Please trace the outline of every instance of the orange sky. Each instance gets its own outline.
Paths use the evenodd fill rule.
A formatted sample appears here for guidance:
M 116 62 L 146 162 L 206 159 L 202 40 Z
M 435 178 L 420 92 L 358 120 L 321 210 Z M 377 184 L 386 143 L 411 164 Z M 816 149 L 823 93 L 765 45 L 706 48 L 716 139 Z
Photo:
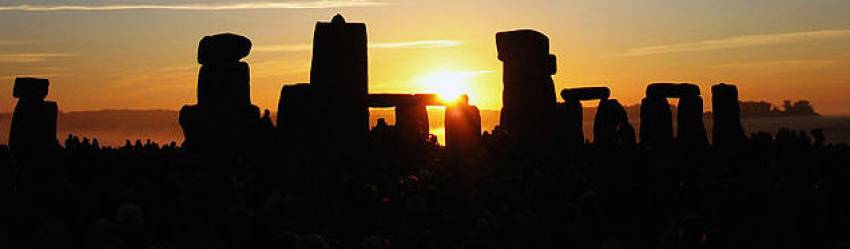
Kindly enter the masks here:
M 178 109 L 183 104 L 194 103 L 197 69 L 195 50 L 201 36 L 222 32 L 234 32 L 250 37 L 256 46 L 248 58 L 252 71 L 252 97 L 255 104 L 275 111 L 281 85 L 308 81 L 312 33 L 315 21 L 326 21 L 339 11 L 351 22 L 366 22 L 369 33 L 370 92 L 418 92 L 467 91 L 472 102 L 484 109 L 498 109 L 501 104 L 501 64 L 495 57 L 495 32 L 529 27 L 549 35 L 552 53 L 559 57 L 556 89 L 579 86 L 609 86 L 613 97 L 629 104 L 640 102 L 645 85 L 651 82 L 694 82 L 701 86 L 709 107 L 708 85 L 725 81 L 737 84 L 744 100 L 765 100 L 778 104 L 785 99 L 808 99 L 823 114 L 850 115 L 850 1 L 814 0 L 737 1 L 725 0 L 706 2 L 662 0 L 632 1 L 445 1 L 273 1 L 255 2 L 179 0 L 171 1 L 68 0 L 38 5 L 18 0 L 0 2 L 0 82 L 0 112 L 9 112 L 15 104 L 10 91 L 15 75 L 49 76 L 51 83 L 50 99 L 57 100 L 62 110 L 123 109 Z

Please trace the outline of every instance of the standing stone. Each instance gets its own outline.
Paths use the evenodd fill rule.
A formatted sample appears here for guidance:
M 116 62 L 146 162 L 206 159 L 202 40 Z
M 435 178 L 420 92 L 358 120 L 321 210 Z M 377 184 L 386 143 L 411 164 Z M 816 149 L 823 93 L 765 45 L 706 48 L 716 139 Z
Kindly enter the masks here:
M 564 99 L 566 101 L 558 104 L 556 108 L 559 132 L 557 132 L 558 136 L 558 140 L 562 142 L 572 152 L 576 152 L 576 150 L 584 144 L 583 123 L 583 106 L 579 100 L 574 98 Z
M 670 144 L 673 139 L 672 114 L 667 98 L 653 97 L 646 96 L 641 102 L 640 111 L 640 143 L 648 148 L 654 148 Z
M 691 146 L 704 146 L 708 145 L 708 140 L 703 121 L 703 101 L 701 97 L 697 95 L 682 96 L 679 101 L 677 117 L 677 141 L 680 145 Z
M 516 136 L 520 143 L 527 143 L 545 146 L 551 145 L 554 137 L 554 120 L 556 108 L 554 85 L 551 75 L 556 74 L 556 60 L 554 55 L 549 54 L 549 42 L 547 37 L 541 33 L 531 30 L 518 30 L 496 33 L 496 40 L 499 60 L 503 62 L 503 106 L 500 119 L 500 126 Z
M 634 129 L 629 122 L 627 113 L 621 104 L 615 99 L 602 99 L 598 107 L 594 122 L 594 143 L 601 146 L 613 146 L 634 145 L 635 139 Z
M 444 119 L 445 125 L 445 137 L 446 149 L 451 153 L 467 158 L 473 158 L 477 153 L 480 146 L 481 132 L 481 120 L 479 108 L 468 104 L 468 97 L 464 94 L 459 101 L 453 105 L 447 106 Z
M 253 143 L 260 126 L 260 110 L 250 102 L 250 71 L 248 63 L 239 61 L 250 53 L 251 41 L 242 36 L 227 33 L 204 37 L 199 44 L 198 51 L 198 62 L 202 65 L 198 75 L 198 105 L 185 105 L 180 112 L 180 123 L 184 133 L 186 147 L 232 152 L 249 150 L 244 145 Z
M 305 83 L 291 85 L 286 85 L 282 87 L 278 108 L 277 124 L 283 138 L 291 141 L 292 143 L 304 145 L 307 141 L 309 135 L 314 134 L 314 114 L 312 109 L 313 105 L 310 85 Z
M 723 147 L 731 147 L 738 146 L 744 143 L 746 138 L 740 119 L 740 109 L 738 97 L 738 93 L 736 85 L 721 83 L 716 85 L 712 86 L 712 102 L 713 124 L 712 138 L 714 146 Z
M 328 150 L 345 154 L 350 154 L 361 146 L 369 130 L 368 109 L 366 98 L 368 93 L 367 42 L 366 26 L 362 23 L 347 23 L 341 15 L 337 14 L 330 23 L 320 22 L 316 24 L 313 41 L 312 60 L 310 79 L 314 97 L 317 103 L 316 110 L 319 115 L 321 135 L 320 141 L 330 146 Z
M 14 83 L 13 96 L 19 99 L 13 114 L 9 135 L 9 150 L 18 163 L 27 163 L 31 161 L 41 161 L 45 159 L 58 149 L 58 142 L 56 138 L 56 129 L 58 108 L 55 102 L 44 101 L 47 95 L 49 83 L 48 79 L 24 78 L 17 78 Z
M 238 61 L 234 63 L 226 63 L 202 65 L 198 75 L 198 92 L 197 99 L 199 105 L 206 106 L 215 109 L 226 108 L 224 109 L 237 108 L 244 108 L 251 105 L 250 92 L 250 70 L 247 63 Z
M 427 140 L 429 133 L 429 121 L 427 113 L 427 108 L 425 105 L 418 103 L 405 103 L 395 107 L 396 125 L 404 138 L 410 141 L 415 141 L 419 142 Z

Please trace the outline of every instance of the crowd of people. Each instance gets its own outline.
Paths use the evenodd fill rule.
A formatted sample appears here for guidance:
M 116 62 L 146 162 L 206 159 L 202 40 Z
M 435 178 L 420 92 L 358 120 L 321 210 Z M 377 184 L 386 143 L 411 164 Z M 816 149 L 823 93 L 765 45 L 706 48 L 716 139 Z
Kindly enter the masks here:
M 850 148 L 845 144 L 827 144 L 821 131 L 780 130 L 776 134 L 754 133 L 742 147 L 721 150 L 713 147 L 687 148 L 673 144 L 649 150 L 638 144 L 602 146 L 589 142 L 576 153 L 560 153 L 563 148 L 517 148 L 510 135 L 497 129 L 483 134 L 481 151 L 474 155 L 451 155 L 432 138 L 425 141 L 405 141 L 387 124 L 372 128 L 363 160 L 348 165 L 308 165 L 281 146 L 259 153 L 263 158 L 233 162 L 227 167 L 200 158 L 175 143 L 164 145 L 136 140 L 116 148 L 99 145 L 97 140 L 70 136 L 38 174 L 16 166 L 5 147 L 0 147 L 0 163 L 3 167 L 2 226 L 4 248 L 462 248 L 845 248 L 850 246 Z

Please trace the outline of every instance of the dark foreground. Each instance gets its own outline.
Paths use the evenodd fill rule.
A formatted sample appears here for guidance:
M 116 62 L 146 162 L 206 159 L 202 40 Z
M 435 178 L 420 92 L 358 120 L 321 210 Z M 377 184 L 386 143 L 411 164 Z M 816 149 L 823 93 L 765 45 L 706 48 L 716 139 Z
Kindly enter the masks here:
M 846 248 L 850 243 L 850 167 L 850 148 L 845 145 L 822 145 L 822 137 L 794 131 L 782 131 L 775 136 L 756 134 L 738 151 L 717 151 L 710 147 L 685 153 L 674 146 L 649 151 L 637 145 L 606 147 L 587 144 L 578 158 L 553 155 L 528 157 L 526 153 L 540 155 L 543 151 L 505 151 L 510 145 L 510 136 L 497 132 L 483 137 L 481 153 L 473 158 L 456 159 L 433 143 L 405 145 L 389 126 L 371 132 L 367 159 L 358 165 L 331 165 L 344 170 L 330 174 L 318 173 L 279 153 L 228 167 L 205 163 L 175 145 L 137 144 L 116 148 L 104 148 L 70 137 L 54 163 L 10 181 L 13 171 L 5 146 L 0 153 L 3 174 L 1 247 L 6 248 Z M 271 158 L 284 163 L 268 164 Z

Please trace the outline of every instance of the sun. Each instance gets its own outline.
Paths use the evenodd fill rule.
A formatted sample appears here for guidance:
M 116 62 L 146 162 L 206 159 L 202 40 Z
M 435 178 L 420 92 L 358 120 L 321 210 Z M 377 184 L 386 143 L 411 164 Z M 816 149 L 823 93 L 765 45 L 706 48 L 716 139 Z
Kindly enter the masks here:
M 437 71 L 419 77 L 418 81 L 426 91 L 433 92 L 437 94 L 442 101 L 449 103 L 457 102 L 461 95 L 470 93 L 470 79 L 481 73 L 479 72 L 455 71 Z

